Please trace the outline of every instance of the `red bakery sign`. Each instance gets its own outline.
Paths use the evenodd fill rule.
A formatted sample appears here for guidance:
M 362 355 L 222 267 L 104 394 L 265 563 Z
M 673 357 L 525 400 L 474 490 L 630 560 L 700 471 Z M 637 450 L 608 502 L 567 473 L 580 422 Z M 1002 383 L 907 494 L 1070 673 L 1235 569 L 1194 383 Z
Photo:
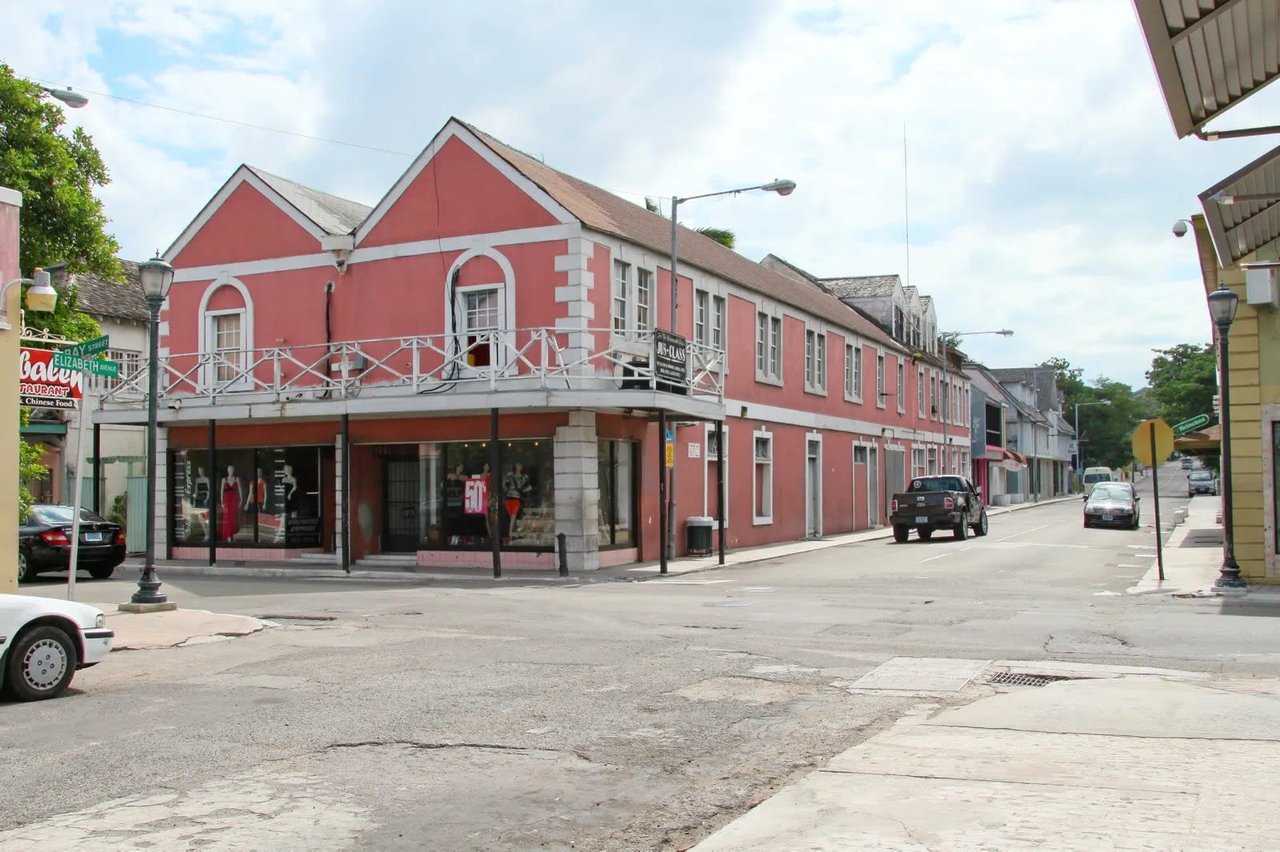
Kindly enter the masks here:
M 83 374 L 78 370 L 70 370 L 52 365 L 54 351 L 24 348 L 20 352 L 19 396 L 21 405 L 71 409 L 77 409 L 82 396 Z

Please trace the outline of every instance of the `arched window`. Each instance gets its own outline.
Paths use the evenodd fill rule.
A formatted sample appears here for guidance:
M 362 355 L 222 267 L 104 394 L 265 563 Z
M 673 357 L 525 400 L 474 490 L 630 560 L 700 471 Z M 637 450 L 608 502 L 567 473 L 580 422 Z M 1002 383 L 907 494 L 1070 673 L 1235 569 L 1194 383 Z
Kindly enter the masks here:
M 248 289 L 238 280 L 224 275 L 207 288 L 201 300 L 199 315 L 200 354 L 206 358 L 206 365 L 202 375 L 202 384 L 220 390 L 236 390 L 252 386 L 249 354 L 253 347 L 253 303 Z
M 449 270 L 446 282 L 446 333 L 453 334 L 467 366 L 482 369 L 502 366 L 507 362 L 509 347 L 514 344 L 515 311 L 514 274 L 509 259 L 490 247 L 466 251 L 456 259 Z

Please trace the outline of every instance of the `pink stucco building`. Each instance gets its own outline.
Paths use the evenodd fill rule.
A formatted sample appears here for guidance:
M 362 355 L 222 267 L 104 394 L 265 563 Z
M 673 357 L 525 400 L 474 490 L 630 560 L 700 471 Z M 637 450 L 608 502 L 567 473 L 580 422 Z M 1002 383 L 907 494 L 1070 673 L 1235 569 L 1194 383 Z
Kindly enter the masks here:
M 659 411 L 675 433 L 677 552 L 684 552 L 686 517 L 724 515 L 726 547 L 736 548 L 850 531 L 883 523 L 888 495 L 914 473 L 969 470 L 967 382 L 958 371 L 944 372 L 932 340 L 893 335 L 810 276 L 778 260 L 757 264 L 699 234 L 681 228 L 676 332 L 687 344 L 678 377 L 653 353 L 670 315 L 669 221 L 521 153 L 461 121 L 450 120 L 375 207 L 347 201 L 246 166 L 237 170 L 165 254 L 178 271 L 161 319 L 163 445 L 161 542 L 172 558 L 301 558 L 411 561 L 421 565 L 489 564 L 492 536 L 499 537 L 504 565 L 556 567 L 556 534 L 563 534 L 570 570 L 658 558 L 659 472 L 665 458 L 657 422 Z M 104 421 L 141 423 L 143 375 L 105 400 Z M 498 530 L 484 513 L 493 483 L 502 491 Z M 498 477 L 490 477 L 492 410 L 498 410 Z M 721 463 L 728 497 L 722 514 L 715 486 Z M 723 424 L 724 446 L 715 447 L 716 422 Z

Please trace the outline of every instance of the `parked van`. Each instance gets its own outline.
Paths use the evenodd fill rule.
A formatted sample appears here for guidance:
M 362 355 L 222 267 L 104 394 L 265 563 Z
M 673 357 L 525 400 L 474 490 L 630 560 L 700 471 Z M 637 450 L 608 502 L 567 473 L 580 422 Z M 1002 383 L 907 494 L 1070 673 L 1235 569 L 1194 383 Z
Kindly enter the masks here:
M 1087 498 L 1096 484 L 1100 482 L 1115 481 L 1112 469 L 1105 467 L 1090 467 L 1085 469 L 1082 480 L 1084 497 Z

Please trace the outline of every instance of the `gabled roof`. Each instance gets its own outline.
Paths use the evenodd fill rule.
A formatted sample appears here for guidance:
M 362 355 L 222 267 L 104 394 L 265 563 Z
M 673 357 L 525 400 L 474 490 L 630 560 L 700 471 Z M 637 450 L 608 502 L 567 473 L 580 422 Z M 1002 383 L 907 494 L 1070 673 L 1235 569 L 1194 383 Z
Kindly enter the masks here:
M 589 183 L 550 167 L 544 163 L 457 119 L 452 119 L 472 133 L 495 154 L 562 206 L 588 228 L 625 239 L 665 255 L 670 251 L 670 220 Z M 680 226 L 677 241 L 680 263 L 698 268 L 876 341 L 883 346 L 906 351 L 874 323 L 842 303 L 831 294 L 752 261 L 696 231 Z
M 1280 76 L 1280 18 L 1275 0 L 1135 0 L 1139 21 L 1178 138 L 1203 130 L 1204 125 Z
M 311 188 L 247 164 L 245 168 L 253 173 L 305 216 L 330 235 L 350 234 L 368 217 L 372 207 Z
M 891 295 L 901 287 L 900 276 L 894 274 L 890 275 L 862 276 L 821 279 L 823 286 L 835 295 L 841 298 L 856 298 Z
M 60 289 L 68 284 L 76 288 L 78 310 L 96 317 L 128 320 L 146 323 L 151 317 L 141 288 L 137 262 L 120 259 L 125 278 L 123 282 L 110 281 L 90 273 L 68 273 L 65 262 L 47 266 L 55 286 Z

